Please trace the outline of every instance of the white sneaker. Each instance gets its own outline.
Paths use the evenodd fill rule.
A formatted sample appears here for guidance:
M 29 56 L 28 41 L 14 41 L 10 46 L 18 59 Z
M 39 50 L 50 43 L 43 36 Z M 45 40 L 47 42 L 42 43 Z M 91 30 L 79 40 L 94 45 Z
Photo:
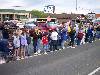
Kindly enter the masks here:
M 39 53 L 36 53 L 38 52 L 34 53 L 36 55 Z
M 23 59 L 24 59 L 24 57 L 20 58 Z
M 43 53 L 46 54 L 47 54 L 47 52 Z
M 17 56 L 17 60 L 20 60 L 19 56 L 18 58 Z
M 70 48 L 74 48 L 76 47 L 72 47 Z
M 5 60 L 0 60 L 0 64 L 6 63 Z
M 60 48 L 59 50 L 61 50 Z
M 54 51 L 49 51 L 52 52 Z
M 55 51 L 57 51 L 56 49 Z
M 37 56 L 39 55 L 35 55 L 33 56 Z
M 71 48 L 71 46 L 66 47 L 69 48 Z
M 38 52 L 39 53 L 42 51 L 39 49 Z
M 65 49 L 65 47 L 62 48 Z

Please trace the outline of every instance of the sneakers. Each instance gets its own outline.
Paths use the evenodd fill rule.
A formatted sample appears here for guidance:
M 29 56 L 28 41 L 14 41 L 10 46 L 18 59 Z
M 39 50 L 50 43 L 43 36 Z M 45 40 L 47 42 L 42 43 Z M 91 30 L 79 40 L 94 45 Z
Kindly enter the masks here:
M 20 57 L 17 57 L 17 60 L 20 60 Z
M 24 57 L 20 58 L 23 59 L 24 59 Z
M 52 52 L 54 51 L 49 51 Z
M 59 50 L 61 50 L 60 48 Z
M 35 54 L 34 56 L 39 56 Z
M 57 51 L 59 50 L 54 50 Z
M 2 64 L 6 63 L 5 60 L 0 60 L 0 64 Z
M 71 48 L 71 46 L 66 47 L 69 48 Z
M 33 54 L 37 55 L 39 53 L 37 52 Z
M 33 56 L 38 56 L 38 52 L 37 52 L 33 54 L 35 55 Z
M 39 48 L 38 53 L 41 53 L 41 50 Z
M 47 52 L 43 53 L 46 54 L 47 54 Z
M 62 48 L 65 49 L 65 47 Z
M 74 48 L 76 47 L 72 47 L 70 48 Z

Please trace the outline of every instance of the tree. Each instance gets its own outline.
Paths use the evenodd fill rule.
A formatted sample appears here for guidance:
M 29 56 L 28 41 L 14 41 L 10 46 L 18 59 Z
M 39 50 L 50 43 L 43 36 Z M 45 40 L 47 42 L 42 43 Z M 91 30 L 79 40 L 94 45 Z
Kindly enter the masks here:
M 45 18 L 49 15 L 43 12 L 44 11 L 33 10 L 30 12 L 32 16 L 32 18 Z

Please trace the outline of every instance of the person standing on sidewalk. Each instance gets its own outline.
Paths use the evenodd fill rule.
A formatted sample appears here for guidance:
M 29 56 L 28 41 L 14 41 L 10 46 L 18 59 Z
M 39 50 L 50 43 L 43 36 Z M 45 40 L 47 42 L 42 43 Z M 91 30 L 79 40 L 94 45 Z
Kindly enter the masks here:
M 80 29 L 77 35 L 77 45 L 80 45 L 81 43 L 81 41 L 84 35 L 81 29 Z
M 62 30 L 61 39 L 62 37 L 62 42 L 61 43 L 62 49 L 65 49 L 65 44 L 67 40 L 68 37 L 67 32 L 67 31 L 64 27 Z
M 32 33 L 33 39 L 33 44 L 34 50 L 34 54 L 37 55 L 38 54 L 37 50 L 38 52 L 37 48 L 38 36 L 36 32 L 37 31 L 33 31 L 33 35 Z
M 28 51 L 27 47 L 28 47 L 26 35 L 27 34 L 23 31 L 20 37 L 21 45 L 21 58 L 24 59 L 27 54 L 28 56 Z
M 50 50 L 53 51 L 57 50 L 57 46 L 58 34 L 56 30 L 55 28 L 51 34 L 50 39 L 51 37 L 51 43 Z
M 13 35 L 14 39 L 13 41 L 14 47 L 14 52 L 15 56 L 17 59 L 18 61 L 20 58 L 20 40 L 19 35 L 15 33 L 14 37 Z
M 48 46 L 48 35 L 47 34 L 43 34 L 42 41 L 44 52 L 44 54 L 47 54 Z
M 40 54 L 42 47 L 41 43 L 42 37 L 42 33 L 40 29 L 38 29 L 37 34 L 38 38 L 37 43 L 37 49 L 38 55 L 42 55 Z
M 74 44 L 75 36 L 75 32 L 76 34 L 74 27 L 71 27 L 71 31 L 69 33 L 70 41 L 69 46 L 71 46 L 71 48 L 75 48 Z

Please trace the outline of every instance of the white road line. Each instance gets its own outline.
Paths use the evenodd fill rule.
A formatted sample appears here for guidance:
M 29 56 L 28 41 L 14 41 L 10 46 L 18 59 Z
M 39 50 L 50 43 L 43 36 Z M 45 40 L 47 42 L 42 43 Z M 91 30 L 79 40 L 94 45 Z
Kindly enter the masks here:
M 94 70 L 94 71 L 87 75 L 93 75 L 94 74 L 100 70 L 100 67 Z

